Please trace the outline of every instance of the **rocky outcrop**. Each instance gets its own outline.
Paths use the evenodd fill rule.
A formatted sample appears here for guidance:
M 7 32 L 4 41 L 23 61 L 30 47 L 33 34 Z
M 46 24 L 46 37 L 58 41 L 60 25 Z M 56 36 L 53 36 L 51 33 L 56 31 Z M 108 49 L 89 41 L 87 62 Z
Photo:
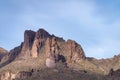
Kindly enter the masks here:
M 77 62 L 81 59 L 85 59 L 85 55 L 83 50 L 81 46 L 74 41 L 70 40 L 68 40 L 66 44 L 66 48 L 68 49 L 65 50 L 65 54 L 66 52 L 67 54 L 68 61 L 73 62 Z
M 35 32 L 30 30 L 26 30 L 24 34 L 24 40 L 22 48 L 20 53 L 19 56 L 22 57 L 26 58 L 31 56 L 31 51 L 34 40 L 35 34 Z
M 47 38 L 45 46 L 46 56 L 47 60 L 46 58 L 46 64 L 48 64 L 48 59 L 50 63 L 49 62 L 49 66 L 51 62 L 51 66 L 56 64 L 52 64 L 55 62 L 56 63 L 60 61 L 63 63 L 64 63 L 64 65 L 71 63 L 77 63 L 80 61 L 78 60 L 85 59 L 85 55 L 83 50 L 80 45 L 75 42 L 76 41 L 68 40 L 67 42 L 63 40 L 62 42 L 59 42 L 56 37 L 50 37 L 52 38 Z M 63 48 L 61 46 L 62 44 Z
M 14 80 L 21 79 L 25 79 L 31 76 L 32 74 L 32 72 L 22 71 L 18 72 L 4 71 L 1 73 L 0 74 L 0 80 Z
M 47 38 L 47 37 L 51 37 L 51 35 L 43 29 L 40 29 L 36 32 L 30 30 L 26 30 L 24 34 L 24 41 L 21 45 L 21 46 L 18 47 L 12 50 L 11 50 L 9 54 L 10 54 L 10 57 L 12 54 L 12 57 L 17 57 L 17 59 L 25 59 L 33 57 L 34 58 L 38 57 L 38 54 L 40 54 L 40 51 L 41 49 L 44 45 Z M 15 55 L 17 56 L 14 56 Z
M 56 38 L 54 37 L 50 38 L 47 38 L 45 48 L 46 53 L 46 57 L 55 57 L 53 58 L 57 57 L 58 54 L 60 54 L 59 50 L 60 50 L 58 45 L 57 42 Z
M 47 67 L 55 67 L 55 63 L 58 59 L 58 55 L 60 54 L 59 51 L 59 46 L 58 45 L 55 37 L 51 37 L 53 38 L 47 38 L 45 47 L 46 55 L 46 63 Z
M 65 64 L 65 65 L 71 63 L 76 63 L 80 61 L 78 60 L 85 59 L 85 55 L 83 50 L 81 46 L 74 41 L 72 40 L 65 41 L 63 38 L 56 37 L 55 35 L 51 35 L 46 31 L 44 29 L 40 29 L 36 32 L 30 30 L 26 30 L 24 34 L 24 42 L 21 43 L 21 45 L 13 49 L 9 52 L 8 56 L 4 58 L 4 59 L 8 58 L 8 62 L 6 59 L 6 64 L 7 64 L 12 61 L 18 59 L 16 60 L 21 60 L 22 58 L 22 60 L 30 58 L 37 58 L 41 57 L 41 54 L 43 58 L 41 59 L 45 60 L 44 59 L 48 60 L 46 61 L 47 63 L 45 64 L 50 65 L 52 62 L 52 66 L 55 62 L 55 64 L 61 62 Z M 4 62 L 3 64 L 5 65 Z
M 16 75 L 18 74 L 14 73 L 13 73 L 9 71 L 5 71 L 1 73 L 0 76 L 0 80 L 15 80 L 16 79 Z
M 37 56 L 38 58 L 38 54 L 39 54 L 41 49 L 44 45 L 47 38 L 51 36 L 50 34 L 43 29 L 39 29 L 36 33 L 35 37 L 32 48 L 31 53 L 32 57 L 36 58 Z

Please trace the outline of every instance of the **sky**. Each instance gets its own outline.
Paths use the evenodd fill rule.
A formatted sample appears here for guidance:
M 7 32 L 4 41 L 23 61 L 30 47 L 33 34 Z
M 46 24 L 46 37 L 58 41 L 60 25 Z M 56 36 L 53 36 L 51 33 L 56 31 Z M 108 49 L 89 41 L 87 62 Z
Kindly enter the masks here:
M 10 50 L 17 46 L 19 46 L 24 39 L 24 31 L 27 30 L 31 30 L 36 31 L 41 28 L 43 28 L 49 32 L 51 34 L 53 34 L 60 37 L 63 37 L 65 40 L 70 39 L 74 40 L 81 45 L 87 57 L 94 57 L 98 59 L 105 58 L 109 58 L 114 56 L 120 54 L 120 31 L 119 33 L 120 27 L 120 0 L 0 0 L 0 46 L 8 50 Z

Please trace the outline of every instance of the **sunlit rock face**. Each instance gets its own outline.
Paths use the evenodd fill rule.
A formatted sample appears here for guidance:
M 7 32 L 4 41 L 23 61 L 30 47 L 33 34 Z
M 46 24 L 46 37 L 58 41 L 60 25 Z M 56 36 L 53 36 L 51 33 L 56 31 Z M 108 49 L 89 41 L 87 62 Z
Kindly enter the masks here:
M 8 80 L 10 76 L 10 73 L 8 72 L 6 72 L 1 75 L 1 80 Z
M 36 33 L 35 36 L 32 47 L 31 51 L 31 55 L 33 58 L 37 58 L 39 53 L 40 53 L 41 48 L 43 47 L 47 38 L 51 36 L 48 32 L 43 29 L 39 29 Z
M 53 57 L 51 53 L 48 53 L 46 60 L 46 66 L 49 68 L 54 68 L 56 66 L 55 62 L 55 58 Z
M 54 68 L 56 64 L 55 65 L 55 60 L 48 58 L 46 60 L 46 66 L 49 68 Z
M 46 44 L 46 66 L 49 68 L 54 68 L 56 64 L 55 63 L 55 56 L 57 48 L 56 49 L 55 45 L 58 47 L 54 36 L 52 39 L 48 38 L 47 37 Z
M 16 74 L 10 72 L 10 71 L 7 71 L 3 72 L 0 76 L 0 80 L 15 80 L 17 72 Z

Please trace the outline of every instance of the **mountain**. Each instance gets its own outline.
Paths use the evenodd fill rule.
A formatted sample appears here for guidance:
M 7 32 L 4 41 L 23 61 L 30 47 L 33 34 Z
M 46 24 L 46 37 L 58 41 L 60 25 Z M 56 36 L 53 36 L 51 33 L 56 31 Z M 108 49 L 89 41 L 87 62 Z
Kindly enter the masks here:
M 8 51 L 1 47 L 0 48 L 0 62 L 1 60 L 4 56 L 8 54 Z
M 56 57 L 56 61 L 61 56 L 65 58 L 67 63 L 76 62 L 80 60 L 81 59 L 85 59 L 85 55 L 83 50 L 80 45 L 75 42 L 76 41 L 70 40 L 65 41 L 64 39 L 57 37 L 53 35 L 51 35 L 46 31 L 44 29 L 40 29 L 36 32 L 30 30 L 26 30 L 24 34 L 24 42 L 22 42 L 20 46 L 16 47 L 9 52 L 9 55 L 7 55 L 9 63 L 10 62 L 14 60 L 25 59 L 32 58 L 36 58 L 41 57 L 42 54 L 46 56 L 44 57 L 47 57 L 49 53 L 53 56 L 51 57 Z
M 20 79 L 27 80 L 48 80 L 49 78 L 53 80 L 68 80 L 72 79 L 79 80 L 79 79 L 84 80 L 110 80 L 110 78 L 115 78 L 110 75 L 110 74 L 113 73 L 119 74 L 117 70 L 119 70 L 120 68 L 120 55 L 114 57 L 109 59 L 102 59 L 98 60 L 94 58 L 86 57 L 84 51 L 81 46 L 81 45 L 76 42 L 76 41 L 68 39 L 66 42 L 62 37 L 58 37 L 52 34 L 52 35 L 47 32 L 47 31 L 43 29 L 39 29 L 37 32 L 30 30 L 26 30 L 24 33 L 24 40 L 20 45 L 9 51 L 7 55 L 2 56 L 0 64 L 0 80 L 14 80 L 12 79 L 18 80 L 22 80 Z

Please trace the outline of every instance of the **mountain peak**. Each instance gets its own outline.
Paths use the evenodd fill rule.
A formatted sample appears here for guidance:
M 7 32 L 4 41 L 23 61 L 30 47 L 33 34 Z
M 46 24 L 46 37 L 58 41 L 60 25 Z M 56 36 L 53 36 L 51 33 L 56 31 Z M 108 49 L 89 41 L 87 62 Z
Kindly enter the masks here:
M 8 53 L 8 51 L 1 47 L 0 48 L 0 53 Z
M 67 42 L 62 38 L 56 37 L 54 34 L 54 36 L 49 34 L 45 29 L 40 29 L 36 32 L 35 32 L 31 30 L 25 30 L 24 35 L 24 42 L 18 47 L 17 47 L 14 49 L 10 51 L 10 55 L 13 55 L 15 59 L 24 58 L 24 59 L 31 58 L 36 58 L 40 56 L 40 54 L 48 55 L 46 54 L 50 53 L 54 56 L 58 57 L 58 55 L 61 55 L 65 57 L 67 62 L 71 62 L 70 61 L 74 62 L 77 60 L 86 58 L 85 57 L 85 55 L 83 50 L 81 46 L 74 41 L 70 40 L 67 41 Z M 48 41 L 47 39 L 49 39 L 49 43 Z M 69 57 L 68 55 L 69 53 Z
M 8 51 L 1 47 L 0 48 L 0 62 L 1 60 L 4 56 L 8 54 Z

